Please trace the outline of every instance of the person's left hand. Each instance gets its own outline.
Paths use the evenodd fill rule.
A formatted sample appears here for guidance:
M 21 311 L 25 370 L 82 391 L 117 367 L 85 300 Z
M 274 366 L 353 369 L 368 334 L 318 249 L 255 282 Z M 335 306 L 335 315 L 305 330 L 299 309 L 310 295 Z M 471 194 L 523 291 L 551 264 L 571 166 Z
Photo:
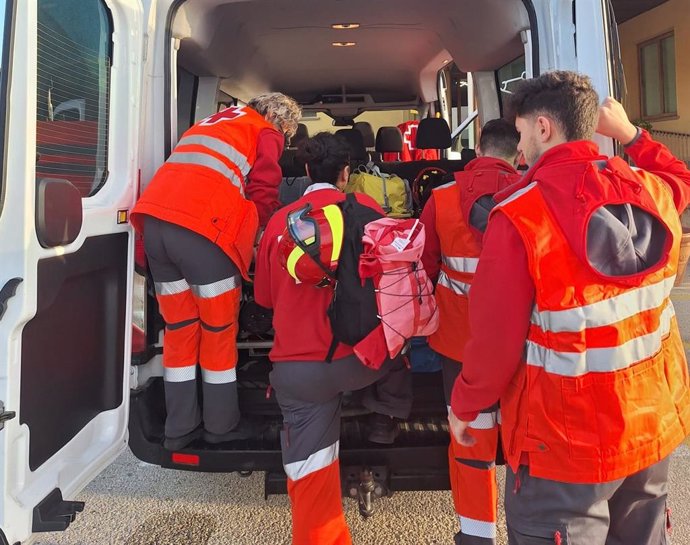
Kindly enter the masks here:
M 467 431 L 470 423 L 459 419 L 455 415 L 451 409 L 449 412 L 449 422 L 450 430 L 453 436 L 458 443 L 464 446 L 469 447 L 473 446 L 476 442 L 476 439 Z

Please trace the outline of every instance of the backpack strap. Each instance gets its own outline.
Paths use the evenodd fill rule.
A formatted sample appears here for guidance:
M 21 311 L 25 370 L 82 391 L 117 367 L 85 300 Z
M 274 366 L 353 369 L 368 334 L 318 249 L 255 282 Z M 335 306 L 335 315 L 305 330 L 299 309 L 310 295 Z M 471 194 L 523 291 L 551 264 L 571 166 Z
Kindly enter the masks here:
M 332 340 L 327 353 L 325 361 L 330 364 L 333 360 L 334 355 L 339 344 L 340 344 L 338 340 L 333 336 Z
M 327 353 L 325 361 L 328 363 L 332 363 L 336 350 L 340 343 L 333 334 L 332 340 Z M 347 193 L 345 196 L 345 200 L 343 203 L 343 205 L 349 204 L 350 206 L 354 205 L 358 202 L 354 193 Z M 335 289 L 334 291 L 334 298 L 335 296 Z

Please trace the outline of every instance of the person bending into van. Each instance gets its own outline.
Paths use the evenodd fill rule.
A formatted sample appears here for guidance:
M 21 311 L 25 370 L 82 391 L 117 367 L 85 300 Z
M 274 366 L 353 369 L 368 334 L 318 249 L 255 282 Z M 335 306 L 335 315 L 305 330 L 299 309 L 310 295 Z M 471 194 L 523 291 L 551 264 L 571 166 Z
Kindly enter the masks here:
M 298 260 L 283 266 L 282 238 L 287 237 L 286 226 L 289 220 L 311 213 L 312 217 L 320 217 L 318 229 L 304 239 L 317 245 L 318 253 L 331 255 L 338 214 L 333 209 L 346 198 L 342 192 L 349 175 L 349 155 L 347 143 L 339 137 L 328 133 L 320 133 L 305 142 L 299 152 L 313 181 L 302 198 L 277 212 L 268 224 L 258 249 L 255 282 L 255 299 L 259 305 L 272 309 L 275 336 L 270 358 L 274 364 L 269 378 L 283 415 L 284 428 L 281 434 L 282 453 L 292 511 L 292 537 L 294 545 L 348 545 L 351 540 L 342 509 L 340 474 L 338 461 L 342 396 L 344 392 L 361 389 L 378 381 L 375 396 L 366 396 L 362 402 L 373 412 L 399 418 L 408 417 L 412 401 L 410 375 L 400 360 L 386 361 L 379 371 L 361 364 L 349 346 L 339 344 L 331 363 L 324 362 L 334 337 L 326 313 L 334 295 L 331 285 L 317 286 L 321 278 L 326 279 L 326 273 L 297 251 Z M 373 199 L 363 194 L 355 194 L 358 202 L 382 214 L 382 210 Z M 301 280 L 299 284 L 286 267 Z
M 486 122 L 482 129 L 476 158 L 468 163 L 463 171 L 455 173 L 455 181 L 435 189 L 424 209 L 420 219 L 426 228 L 426 244 L 422 259 L 425 270 L 434 278 L 438 277 L 435 294 L 439 310 L 439 329 L 428 339 L 431 347 L 442 356 L 444 392 L 449 409 L 452 386 L 461 370 L 465 347 L 469 334 L 468 311 L 468 296 L 479 258 L 489 214 L 494 205 L 493 195 L 518 180 L 520 176 L 515 169 L 519 135 L 513 124 L 501 119 Z M 451 437 L 449 448 L 449 471 L 454 504 L 461 530 L 454 536 L 457 545 L 493 545 L 496 539 L 497 493 L 495 466 L 499 431 L 497 403 L 483 409 L 470 425 L 477 438 L 477 443 L 469 447 L 461 445 Z
M 502 437 L 507 463 L 505 505 L 510 545 L 561 543 L 571 545 L 659 545 L 667 542 L 667 490 L 669 455 L 690 432 L 690 394 L 687 363 L 670 295 L 676 274 L 682 230 L 678 214 L 690 203 L 690 171 L 662 145 L 630 123 L 621 105 L 610 97 L 601 105 L 588 77 L 571 72 L 551 72 L 523 83 L 510 98 L 520 136 L 519 146 L 531 167 L 523 180 L 498 197 L 485 235 L 482 255 L 472 286 L 470 301 L 471 339 L 465 351 L 463 368 L 452 393 L 450 423 L 456 441 L 468 446 L 476 440 L 470 426 L 482 409 L 501 399 Z M 622 159 L 602 156 L 592 139 L 596 131 L 621 143 L 641 170 L 633 171 Z
M 184 133 L 168 159 L 151 180 L 132 212 L 132 223 L 144 236 L 145 249 L 153 278 L 160 311 L 166 324 L 163 351 L 164 381 L 167 413 L 164 446 L 170 450 L 179 450 L 202 435 L 207 442 L 214 443 L 246 437 L 252 430 L 240 417 L 235 372 L 237 323 L 243 277 L 247 278 L 259 225 L 264 225 L 276 207 L 281 173 L 278 161 L 283 149 L 284 138 L 294 135 L 300 115 L 300 108 L 294 100 L 280 93 L 269 93 L 254 98 L 244 107 L 229 107 L 199 122 Z M 199 408 L 196 380 L 198 365 L 201 369 L 203 416 Z

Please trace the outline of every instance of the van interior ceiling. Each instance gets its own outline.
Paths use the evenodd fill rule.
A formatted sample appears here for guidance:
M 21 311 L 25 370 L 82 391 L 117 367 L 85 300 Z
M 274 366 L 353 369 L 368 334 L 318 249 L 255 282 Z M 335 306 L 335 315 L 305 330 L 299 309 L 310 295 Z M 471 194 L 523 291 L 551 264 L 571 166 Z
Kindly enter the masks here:
M 215 89 L 244 101 L 258 93 L 273 90 L 293 96 L 307 109 L 326 111 L 333 117 L 351 118 L 364 110 L 414 108 L 437 100 L 437 72 L 452 60 L 464 72 L 492 72 L 524 53 L 521 32 L 530 26 L 528 13 L 523 0 L 426 0 L 293 0 L 289 2 L 262 0 L 185 0 L 179 4 L 173 20 L 172 33 L 179 41 L 177 67 L 214 85 Z M 334 25 L 356 25 L 356 28 L 336 29 Z

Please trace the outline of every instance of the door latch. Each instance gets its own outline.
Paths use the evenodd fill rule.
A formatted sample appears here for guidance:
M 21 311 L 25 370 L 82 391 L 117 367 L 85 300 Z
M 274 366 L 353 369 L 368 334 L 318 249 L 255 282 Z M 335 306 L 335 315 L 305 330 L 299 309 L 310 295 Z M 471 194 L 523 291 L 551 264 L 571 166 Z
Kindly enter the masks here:
M 13 297 L 16 293 L 17 287 L 23 280 L 22 278 L 11 278 L 0 290 L 0 321 L 7 310 L 7 304 L 9 299 Z
M 4 423 L 16 417 L 16 411 L 5 411 L 4 403 L 0 400 L 0 430 L 4 429 Z

